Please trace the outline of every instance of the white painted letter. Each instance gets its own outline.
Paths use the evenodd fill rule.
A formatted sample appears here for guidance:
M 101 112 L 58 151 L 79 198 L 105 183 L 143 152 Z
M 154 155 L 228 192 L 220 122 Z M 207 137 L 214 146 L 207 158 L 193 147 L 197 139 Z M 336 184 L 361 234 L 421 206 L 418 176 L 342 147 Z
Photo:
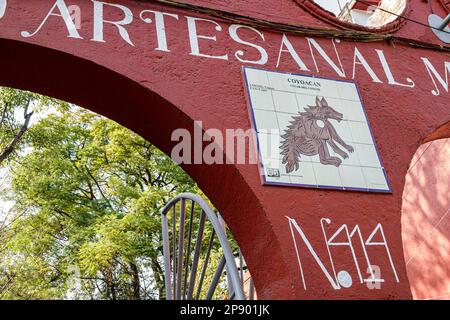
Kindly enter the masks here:
M 450 62 L 444 62 L 445 82 L 444 80 L 436 70 L 432 64 L 429 60 L 429 59 L 423 57 L 420 59 L 422 59 L 429 74 L 434 84 L 435 88 L 436 89 L 431 91 L 434 96 L 438 96 L 440 95 L 440 91 L 435 80 L 435 78 L 437 79 L 447 93 L 449 92 L 449 80 L 450 66 Z
M 142 20 L 147 23 L 153 23 L 152 19 L 148 18 L 144 18 L 144 14 L 150 12 L 154 14 L 155 16 L 155 23 L 157 36 L 158 46 L 155 50 L 169 52 L 171 51 L 168 49 L 167 38 L 165 29 L 165 21 L 164 16 L 168 16 L 176 19 L 177 20 L 179 19 L 178 15 L 149 10 L 145 10 L 141 12 L 140 16 L 141 20 Z
M 313 60 L 316 68 L 316 71 L 319 72 L 318 66 L 314 54 L 312 46 L 318 51 L 318 52 L 325 60 L 334 70 L 339 76 L 345 78 L 346 76 L 345 72 L 342 65 L 340 57 L 334 42 L 332 39 L 332 41 L 340 66 L 340 68 L 336 65 L 323 49 L 319 44 L 318 42 L 313 39 L 309 38 L 306 38 L 308 42 Z
M 104 33 L 103 29 L 105 22 L 116 26 L 122 38 L 130 45 L 134 46 L 131 40 L 127 31 L 123 26 L 130 24 L 133 20 L 133 15 L 130 9 L 124 6 L 116 4 L 102 2 L 93 0 L 94 6 L 94 32 L 93 41 L 101 42 L 105 42 L 104 37 Z M 118 21 L 112 21 L 104 20 L 103 16 L 103 11 L 104 5 L 106 5 L 117 8 L 123 11 L 125 16 L 122 20 Z
M 388 83 L 392 85 L 396 85 L 401 86 L 413 88 L 415 87 L 415 83 L 414 82 L 411 78 L 406 78 L 406 81 L 410 84 L 403 84 L 399 83 L 395 80 L 390 68 L 383 51 L 381 50 L 376 50 L 376 51 L 378 55 L 384 71 L 388 80 Z
M 250 63 L 264 65 L 268 62 L 268 55 L 266 50 L 262 47 L 246 41 L 242 40 L 237 33 L 238 29 L 243 28 L 251 30 L 255 32 L 264 40 L 265 40 L 264 36 L 261 32 L 254 28 L 246 26 L 233 24 L 229 28 L 229 33 L 232 39 L 238 43 L 246 45 L 255 48 L 260 54 L 261 58 L 256 61 L 240 59 L 245 55 L 244 51 L 240 50 L 236 51 L 235 55 L 237 59 L 241 62 L 246 63 Z
M 301 228 L 294 219 L 286 216 L 289 222 L 289 226 L 291 231 L 291 235 L 293 240 L 297 257 L 298 264 L 299 266 L 304 288 L 306 291 L 306 284 L 299 252 L 297 241 L 294 234 L 294 227 L 300 236 L 303 242 L 306 246 L 312 256 L 333 288 L 333 289 L 337 290 L 341 289 L 336 277 L 332 276 L 326 268 L 324 264 L 319 257 Z
M 296 62 L 302 71 L 310 71 L 294 49 L 293 46 L 290 41 L 284 33 L 283 35 L 282 41 L 279 53 L 278 60 L 276 67 L 277 68 L 279 67 L 281 60 L 281 56 L 283 52 L 288 52 L 293 58 Z M 287 50 L 283 49 L 286 47 Z
M 357 64 L 362 65 L 368 73 L 372 78 L 374 82 L 379 83 L 383 83 L 375 73 L 368 63 L 364 57 L 360 52 L 357 47 L 355 47 L 354 56 L 353 70 L 353 74 L 352 79 L 355 79 L 356 67 Z M 356 61 L 357 58 L 359 62 Z
M 222 31 L 222 27 L 216 22 L 212 20 L 191 17 L 187 16 L 189 35 L 190 41 L 191 51 L 190 55 L 216 59 L 228 60 L 228 55 L 218 56 L 213 56 L 200 53 L 199 43 L 198 40 L 200 39 L 204 39 L 216 41 L 216 36 L 208 36 L 198 35 L 196 21 L 202 21 L 211 23 L 215 25 L 215 31 Z
M 75 25 L 71 18 L 69 10 L 67 6 L 63 0 L 57 0 L 50 10 L 49 12 L 37 29 L 32 33 L 25 31 L 21 32 L 22 37 L 26 38 L 31 37 L 35 35 L 39 32 L 50 16 L 55 16 L 62 17 L 65 23 L 67 29 L 69 33 L 68 37 L 71 38 L 83 39 L 79 34 Z M 57 7 L 59 11 L 59 14 L 54 12 Z
M 7 0 L 0 0 L 0 20 L 4 15 L 6 10 L 7 4 Z

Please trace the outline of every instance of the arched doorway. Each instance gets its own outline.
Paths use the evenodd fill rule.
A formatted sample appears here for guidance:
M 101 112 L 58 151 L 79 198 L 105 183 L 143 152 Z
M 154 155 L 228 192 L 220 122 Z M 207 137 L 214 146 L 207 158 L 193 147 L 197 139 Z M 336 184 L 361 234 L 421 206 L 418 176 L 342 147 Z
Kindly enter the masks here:
M 73 103 L 105 116 L 129 128 L 151 142 L 168 155 L 175 143 L 170 141 L 171 133 L 178 128 L 193 130 L 194 121 L 168 100 L 142 86 L 134 81 L 106 68 L 89 61 L 58 51 L 30 44 L 2 39 L 0 43 L 2 49 L 0 55 L 0 85 L 39 93 Z M 244 225 L 235 220 L 229 220 L 231 213 L 242 209 L 243 202 L 247 208 L 246 218 L 255 222 L 255 231 L 267 239 L 261 243 L 271 242 L 268 253 L 271 259 L 280 255 L 277 243 L 272 241 L 276 238 L 257 199 L 234 165 L 211 165 L 207 166 L 183 165 L 183 169 L 192 177 L 220 211 L 239 243 L 239 234 L 243 234 Z M 260 267 L 253 277 L 258 291 L 258 272 L 264 281 L 264 273 L 271 272 Z M 223 181 L 235 187 L 227 189 L 220 188 L 214 181 Z M 247 262 L 251 270 L 252 260 L 250 256 Z M 281 258 L 276 260 L 283 263 Z

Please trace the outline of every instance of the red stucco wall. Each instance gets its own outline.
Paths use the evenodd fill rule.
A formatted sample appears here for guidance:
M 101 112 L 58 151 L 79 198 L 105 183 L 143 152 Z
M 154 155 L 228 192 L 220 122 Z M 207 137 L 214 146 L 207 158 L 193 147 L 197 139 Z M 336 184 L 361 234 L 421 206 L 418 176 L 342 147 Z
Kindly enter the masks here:
M 448 89 L 432 79 L 421 58 L 426 57 L 445 80 L 445 62 L 449 60 L 449 53 L 417 47 L 398 41 L 357 42 L 348 40 L 333 43 L 330 39 L 312 36 L 335 62 L 338 49 L 347 80 L 352 80 L 354 72 L 375 138 L 392 187 L 392 194 L 379 194 L 262 186 L 257 165 L 183 165 L 184 169 L 195 179 L 222 214 L 240 245 L 255 281 L 259 298 L 320 299 L 348 298 L 353 299 L 398 299 L 412 298 L 403 255 L 401 225 L 401 208 L 405 176 L 413 155 L 424 139 L 437 137 L 434 131 L 450 121 Z M 250 123 L 241 72 L 242 65 L 254 65 L 240 62 L 234 53 L 243 49 L 245 60 L 259 60 L 259 52 L 253 48 L 232 40 L 227 31 L 231 20 L 147 1 L 118 0 L 105 2 L 124 5 L 131 10 L 134 20 L 126 28 L 134 45 L 127 43 L 113 26 L 107 25 L 104 30 L 105 42 L 93 41 L 93 2 L 85 0 L 66 1 L 80 6 L 82 14 L 82 27 L 79 31 L 80 38 L 70 38 L 62 17 L 51 16 L 36 35 L 25 37 L 23 31 L 34 32 L 42 22 L 56 1 L 50 0 L 9 0 L 5 15 L 0 20 L 0 84 L 35 91 L 73 102 L 109 117 L 134 130 L 169 154 L 174 144 L 170 139 L 172 131 L 177 128 L 192 129 L 193 121 L 202 120 L 205 129 L 250 128 Z M 300 247 L 307 289 L 303 286 L 296 252 L 286 216 L 296 219 L 328 271 L 331 267 L 320 224 L 321 217 L 331 219 L 330 232 L 345 224 L 350 228 L 358 225 L 365 240 L 380 223 L 393 259 L 390 263 L 385 247 L 375 246 L 368 248 L 372 263 L 380 267 L 384 281 L 379 289 L 369 289 L 366 284 L 356 281 L 355 265 L 347 248 L 332 249 L 336 270 L 349 270 L 354 282 L 353 287 L 334 290 L 303 242 Z M 307 39 L 303 36 L 288 33 L 288 37 L 310 71 L 301 71 L 289 54 L 283 54 L 277 65 L 282 33 L 269 28 L 257 27 L 264 35 L 264 39 L 253 30 L 243 29 L 240 34 L 242 39 L 264 47 L 270 59 L 261 68 L 322 76 L 335 79 L 342 79 L 317 52 L 312 56 Z M 336 29 L 340 28 L 293 0 L 197 1 L 190 2 L 261 19 L 312 27 Z M 169 52 L 157 50 L 154 23 L 144 23 L 138 16 L 145 9 L 177 14 L 179 19 L 167 18 L 166 27 Z M 186 16 L 214 19 L 220 28 L 210 22 L 198 22 L 198 34 L 217 36 L 216 41 L 201 39 L 201 52 L 210 55 L 228 55 L 228 60 L 206 58 L 191 54 Z M 405 21 L 391 26 L 396 36 L 442 45 L 430 30 L 420 25 Z M 430 7 L 421 0 L 411 0 L 407 13 L 410 18 L 426 22 Z M 359 63 L 353 71 L 355 45 L 383 82 L 377 84 Z M 383 50 L 396 84 L 390 83 L 376 50 Z M 116 21 L 123 18 L 123 12 L 114 7 L 105 7 L 105 19 Z M 443 17 L 448 11 L 436 1 L 433 9 Z M 364 257 L 360 247 L 357 251 L 357 262 L 364 266 Z M 408 78 L 414 79 L 414 88 L 406 87 Z M 445 137 L 450 131 L 444 128 L 438 133 Z M 393 264 L 398 275 L 398 282 L 392 269 Z

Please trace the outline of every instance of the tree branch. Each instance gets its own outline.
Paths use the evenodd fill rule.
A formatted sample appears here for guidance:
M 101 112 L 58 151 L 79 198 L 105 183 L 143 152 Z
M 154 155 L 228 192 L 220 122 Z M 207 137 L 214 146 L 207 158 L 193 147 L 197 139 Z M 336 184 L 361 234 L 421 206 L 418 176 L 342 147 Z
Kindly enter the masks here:
M 20 129 L 11 141 L 6 147 L 0 155 L 0 165 L 12 154 L 21 140 L 26 131 L 28 130 L 30 121 L 33 114 L 33 112 L 28 113 L 28 109 L 31 101 L 31 99 L 29 99 L 27 104 L 24 109 L 24 118 L 25 120 L 23 124 Z

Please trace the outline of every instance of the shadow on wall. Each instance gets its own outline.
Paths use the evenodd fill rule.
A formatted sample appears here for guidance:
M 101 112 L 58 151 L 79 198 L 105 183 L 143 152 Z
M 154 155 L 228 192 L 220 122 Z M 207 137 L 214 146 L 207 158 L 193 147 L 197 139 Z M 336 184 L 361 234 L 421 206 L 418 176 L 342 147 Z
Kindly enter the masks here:
M 407 174 L 403 196 L 402 213 L 402 232 L 404 251 L 407 271 L 414 299 L 450 299 L 450 139 L 440 139 L 421 145 L 413 158 Z

